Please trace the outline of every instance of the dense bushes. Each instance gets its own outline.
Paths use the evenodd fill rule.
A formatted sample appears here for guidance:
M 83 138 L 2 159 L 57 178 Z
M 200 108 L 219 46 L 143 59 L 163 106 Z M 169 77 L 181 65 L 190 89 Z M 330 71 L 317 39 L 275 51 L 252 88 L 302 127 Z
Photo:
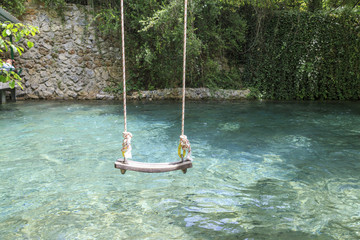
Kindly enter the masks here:
M 287 12 L 272 12 L 265 15 L 263 26 L 258 37 L 253 39 L 257 42 L 257 47 L 248 56 L 248 61 L 246 65 L 246 75 L 244 79 L 248 85 L 257 87 L 266 98 L 277 99 L 360 99 L 360 19 L 358 15 L 345 12 L 337 14 L 329 13 Z
M 276 99 L 360 99 L 360 35 L 359 16 L 351 11 L 335 12 L 320 12 L 312 13 L 303 11 L 259 9 L 248 5 L 237 7 L 213 0 L 194 0 L 190 6 L 188 46 L 188 87 L 232 88 L 250 87 L 258 90 L 265 98 Z M 172 0 L 168 3 L 150 5 L 139 1 L 133 1 L 126 6 L 128 52 L 129 80 L 130 86 L 135 89 L 149 89 L 171 87 L 176 87 L 181 84 L 182 56 L 182 0 Z M 111 29 L 106 29 L 114 34 L 118 33 L 118 20 L 115 18 Z M 110 15 L 106 14 L 102 20 L 107 23 Z
M 151 89 L 181 86 L 182 76 L 183 19 L 183 0 L 145 2 L 141 0 L 125 1 L 126 48 L 128 68 L 128 81 L 130 89 Z M 232 5 L 228 5 L 215 0 L 196 0 L 189 3 L 187 58 L 187 83 L 188 87 L 241 88 L 241 77 L 238 66 L 239 60 L 238 53 L 242 51 L 245 40 L 246 22 Z M 120 21 L 118 9 L 103 9 L 96 17 L 99 30 L 104 34 L 109 34 L 116 39 L 120 39 Z M 121 91 L 121 83 L 117 90 Z

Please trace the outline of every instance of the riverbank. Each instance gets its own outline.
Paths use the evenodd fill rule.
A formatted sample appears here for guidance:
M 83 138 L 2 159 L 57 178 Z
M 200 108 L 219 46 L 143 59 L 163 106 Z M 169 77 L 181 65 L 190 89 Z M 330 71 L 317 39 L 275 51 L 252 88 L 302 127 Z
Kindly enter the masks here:
M 251 97 L 251 92 L 249 89 L 239 90 L 233 90 L 219 89 L 215 90 L 207 88 L 186 88 L 186 99 L 193 100 L 207 100 L 211 99 L 220 100 L 238 100 L 247 99 Z M 127 98 L 133 100 L 176 100 L 182 98 L 182 88 L 175 88 L 171 89 L 163 89 L 148 91 L 135 91 L 128 93 Z M 122 94 L 114 94 L 102 91 L 98 94 L 94 95 L 88 95 L 73 97 L 69 96 L 45 97 L 40 97 L 37 95 L 31 94 L 20 96 L 18 97 L 23 100 L 30 99 L 35 99 L 58 100 L 76 100 L 74 99 L 83 100 L 118 100 L 122 99 Z

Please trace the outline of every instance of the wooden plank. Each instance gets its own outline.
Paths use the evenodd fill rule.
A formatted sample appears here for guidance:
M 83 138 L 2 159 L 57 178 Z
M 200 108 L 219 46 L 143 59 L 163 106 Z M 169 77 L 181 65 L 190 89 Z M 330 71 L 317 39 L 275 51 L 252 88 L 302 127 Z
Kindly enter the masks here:
M 191 168 L 192 166 L 192 162 L 190 161 L 186 161 L 182 162 L 180 161 L 176 162 L 164 163 L 150 163 L 140 162 L 129 160 L 127 160 L 127 163 L 124 163 L 122 159 L 120 159 L 115 162 L 115 168 L 123 170 L 127 170 L 140 172 L 151 173 L 157 173 L 173 171 L 177 170 L 181 170 L 185 173 L 187 168 Z M 126 172 L 122 171 L 123 175 Z

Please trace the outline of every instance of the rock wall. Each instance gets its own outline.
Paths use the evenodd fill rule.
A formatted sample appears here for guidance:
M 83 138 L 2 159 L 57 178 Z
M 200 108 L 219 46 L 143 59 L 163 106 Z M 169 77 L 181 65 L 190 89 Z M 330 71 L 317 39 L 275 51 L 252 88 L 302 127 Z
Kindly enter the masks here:
M 23 18 L 23 23 L 39 27 L 40 33 L 33 38 L 35 46 L 26 52 L 20 57 L 16 57 L 17 65 L 23 68 L 22 76 L 24 89 L 17 91 L 17 95 L 26 99 L 120 99 L 122 94 L 115 96 L 105 91 L 106 87 L 113 85 L 113 82 L 122 82 L 121 53 L 121 46 L 113 45 L 120 42 L 101 38 L 100 36 L 96 37 L 95 30 L 89 23 L 92 18 L 87 7 L 69 4 L 63 21 L 54 13 L 41 6 L 28 6 L 26 13 Z M 203 88 L 187 89 L 186 97 L 192 99 L 244 99 L 250 94 L 250 90 L 221 90 L 213 91 Z M 169 99 L 181 99 L 182 89 L 164 89 L 162 90 L 133 92 L 128 94 L 130 99 L 146 99 L 150 100 Z
M 210 99 L 229 100 L 233 100 L 246 99 L 250 94 L 250 90 L 246 89 L 247 90 L 225 90 L 221 89 L 217 90 L 212 90 L 205 88 L 187 88 L 185 95 L 187 99 L 197 100 Z M 149 91 L 144 91 L 134 92 L 129 94 L 129 98 L 135 100 L 142 99 L 153 100 L 176 99 L 182 99 L 182 88 L 176 88 L 174 89 L 164 89 Z
M 24 90 L 18 93 L 26 98 L 55 99 L 96 99 L 99 94 L 103 98 L 114 98 L 103 91 L 107 86 L 109 80 L 121 80 L 121 54 L 119 46 L 114 46 L 114 42 L 106 41 L 99 36 L 96 40 L 94 29 L 89 23 L 91 17 L 87 8 L 70 4 L 65 14 L 65 21 L 62 21 L 56 14 L 46 10 L 40 6 L 29 7 L 24 17 L 24 23 L 39 27 L 40 33 L 34 37 L 35 46 L 18 58 L 18 65 L 23 68 L 22 78 L 24 85 Z

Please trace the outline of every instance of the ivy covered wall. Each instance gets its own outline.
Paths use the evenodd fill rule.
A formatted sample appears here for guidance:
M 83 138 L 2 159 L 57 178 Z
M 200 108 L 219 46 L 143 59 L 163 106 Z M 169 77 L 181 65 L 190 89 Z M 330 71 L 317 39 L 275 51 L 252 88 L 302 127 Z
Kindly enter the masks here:
M 340 14 L 282 11 L 269 13 L 264 16 L 263 26 L 256 38 L 254 32 L 252 38 L 256 43 L 256 47 L 247 56 L 246 71 L 243 79 L 246 84 L 258 88 L 265 98 L 276 99 L 329 99 L 334 100 L 341 99 L 360 99 L 360 16 L 346 11 Z

